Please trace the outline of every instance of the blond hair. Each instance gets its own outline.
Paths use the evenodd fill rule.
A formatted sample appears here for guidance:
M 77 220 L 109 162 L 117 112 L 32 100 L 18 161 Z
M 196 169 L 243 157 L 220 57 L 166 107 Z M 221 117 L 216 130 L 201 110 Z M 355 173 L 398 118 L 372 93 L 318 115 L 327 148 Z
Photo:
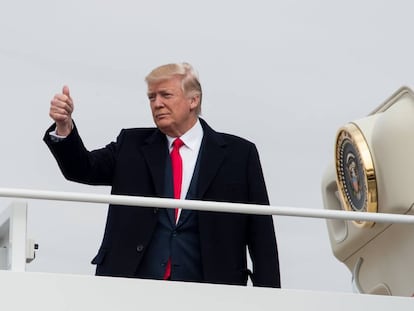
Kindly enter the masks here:
M 199 103 L 196 111 L 198 115 L 201 113 L 201 107 L 202 91 L 197 72 L 194 69 L 189 63 L 184 62 L 182 63 L 173 63 L 160 66 L 152 70 L 145 78 L 148 85 L 172 78 L 172 77 L 177 76 L 181 77 L 181 84 L 182 90 L 185 96 L 192 97 L 199 96 Z

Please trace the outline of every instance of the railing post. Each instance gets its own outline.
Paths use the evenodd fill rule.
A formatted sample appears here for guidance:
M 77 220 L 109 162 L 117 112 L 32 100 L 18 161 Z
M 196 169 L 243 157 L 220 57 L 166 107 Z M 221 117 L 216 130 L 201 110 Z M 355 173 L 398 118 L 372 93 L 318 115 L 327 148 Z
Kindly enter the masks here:
M 26 267 L 26 252 L 27 230 L 27 202 L 20 201 L 16 201 L 11 203 L 7 209 L 0 215 L 0 269 L 24 272 Z

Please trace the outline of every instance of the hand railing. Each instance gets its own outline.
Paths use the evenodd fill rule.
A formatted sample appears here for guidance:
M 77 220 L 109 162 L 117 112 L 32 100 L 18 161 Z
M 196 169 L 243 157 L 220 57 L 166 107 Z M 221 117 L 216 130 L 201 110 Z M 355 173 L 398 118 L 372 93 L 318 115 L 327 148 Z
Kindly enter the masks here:
M 103 203 L 134 206 L 161 208 L 178 208 L 195 210 L 252 214 L 263 215 L 273 215 L 332 219 L 362 221 L 370 221 L 382 223 L 399 223 L 414 224 L 414 216 L 410 215 L 359 212 L 308 208 L 277 206 L 271 206 L 251 204 L 232 203 L 189 200 L 180 200 L 163 198 L 141 197 L 136 196 L 116 195 L 95 194 L 87 193 L 65 192 L 6 188 L 0 188 L 0 197 L 48 200 L 67 201 L 94 203 Z

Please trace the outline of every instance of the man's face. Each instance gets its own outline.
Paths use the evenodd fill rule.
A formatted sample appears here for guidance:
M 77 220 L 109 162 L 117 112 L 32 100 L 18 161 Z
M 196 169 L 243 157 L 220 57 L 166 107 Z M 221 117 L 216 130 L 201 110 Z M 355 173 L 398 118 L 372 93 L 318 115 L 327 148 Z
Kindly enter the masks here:
M 180 77 L 173 77 L 173 78 L 148 85 L 148 96 L 154 121 L 157 127 L 164 133 L 173 137 L 178 137 L 182 135 L 194 125 L 197 119 L 196 108 L 198 104 L 198 97 L 186 97 L 183 92 L 181 85 L 181 81 Z

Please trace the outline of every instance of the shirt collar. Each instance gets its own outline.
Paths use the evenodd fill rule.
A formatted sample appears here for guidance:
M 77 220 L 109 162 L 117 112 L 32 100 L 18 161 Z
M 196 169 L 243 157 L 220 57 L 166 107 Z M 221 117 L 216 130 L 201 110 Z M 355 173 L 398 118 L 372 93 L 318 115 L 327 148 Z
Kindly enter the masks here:
M 197 145 L 199 145 L 202 139 L 203 135 L 203 129 L 199 120 L 198 118 L 197 120 L 193 127 L 180 137 L 180 138 L 189 149 L 193 150 L 195 149 Z M 168 145 L 169 149 L 173 148 L 172 147 L 173 141 L 177 138 L 175 137 L 171 137 L 167 135 Z

